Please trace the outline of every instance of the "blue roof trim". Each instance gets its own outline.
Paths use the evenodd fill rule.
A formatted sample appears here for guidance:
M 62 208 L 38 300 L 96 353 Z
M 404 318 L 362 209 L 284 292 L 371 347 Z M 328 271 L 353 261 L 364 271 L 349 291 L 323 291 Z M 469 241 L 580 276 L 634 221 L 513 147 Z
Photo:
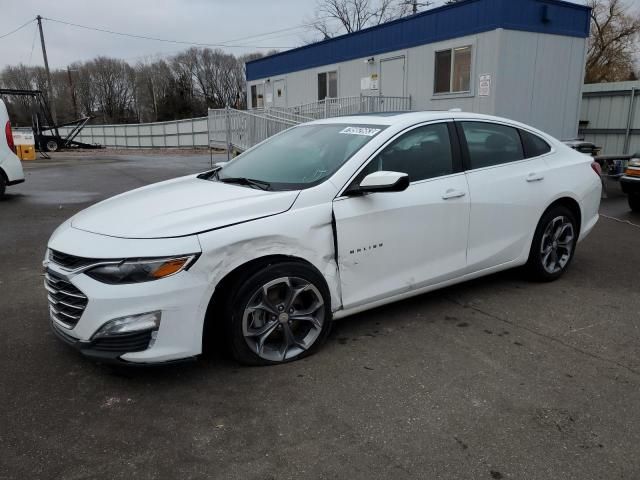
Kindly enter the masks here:
M 557 0 L 466 0 L 459 3 L 444 6 L 366 29 L 248 62 L 246 68 L 248 81 L 256 80 L 287 73 L 413 47 L 501 28 L 584 38 L 589 37 L 590 8 L 580 5 Z

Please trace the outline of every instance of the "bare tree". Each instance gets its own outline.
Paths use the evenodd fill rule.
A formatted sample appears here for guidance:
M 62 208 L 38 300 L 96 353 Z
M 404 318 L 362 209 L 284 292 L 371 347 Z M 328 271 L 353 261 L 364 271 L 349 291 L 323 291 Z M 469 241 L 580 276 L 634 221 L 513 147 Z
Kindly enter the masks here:
M 105 123 L 112 122 L 125 122 L 130 120 L 134 107 L 134 95 L 135 73 L 132 67 L 122 60 L 105 57 L 99 57 L 86 64 L 89 70 L 90 84 L 96 95 L 96 105 Z
M 407 15 L 411 9 L 411 4 L 403 0 L 317 0 L 316 14 L 311 23 L 312 28 L 326 38 L 330 38 L 338 34 L 355 32 L 371 26 L 377 25 Z
M 78 115 L 95 116 L 94 123 L 115 123 L 161 121 L 207 115 L 207 107 L 218 108 L 228 105 L 238 108 L 246 108 L 245 76 L 245 62 L 262 56 L 262 54 L 249 54 L 239 58 L 219 50 L 193 48 L 165 59 L 148 59 L 138 62 L 134 67 L 119 59 L 101 57 L 85 62 L 74 62 L 66 68 L 52 71 L 53 98 L 47 101 L 55 104 L 59 122 L 73 121 Z M 24 89 L 40 89 L 47 95 L 45 68 L 19 65 L 5 67 L 0 73 L 0 86 Z M 34 105 L 29 97 L 6 97 L 7 105 L 15 122 L 20 125 L 30 125 Z
M 640 33 L 640 11 L 632 12 L 623 0 L 589 0 L 588 4 L 592 8 L 591 19 L 591 33 L 586 64 L 585 83 L 591 83 L 608 82 L 626 80 L 634 76 L 636 57 L 640 48 L 638 44 Z

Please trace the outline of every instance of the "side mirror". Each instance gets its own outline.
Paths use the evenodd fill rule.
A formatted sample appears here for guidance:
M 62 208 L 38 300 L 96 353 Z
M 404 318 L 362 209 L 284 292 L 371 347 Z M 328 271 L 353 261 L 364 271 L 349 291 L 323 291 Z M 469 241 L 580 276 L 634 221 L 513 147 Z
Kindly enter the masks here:
M 353 189 L 352 193 L 363 193 L 386 192 L 398 192 L 406 190 L 410 184 L 409 175 L 405 173 L 386 171 L 379 171 L 367 175 L 361 182 L 359 186 Z
M 218 169 L 223 167 L 229 163 L 230 162 L 224 161 L 220 162 L 217 162 L 213 164 L 214 169 Z

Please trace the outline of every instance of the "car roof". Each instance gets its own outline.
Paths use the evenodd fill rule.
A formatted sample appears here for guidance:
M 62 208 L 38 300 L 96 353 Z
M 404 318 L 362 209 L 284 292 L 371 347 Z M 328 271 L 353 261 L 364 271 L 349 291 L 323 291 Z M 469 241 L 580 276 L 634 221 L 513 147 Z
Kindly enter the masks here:
M 388 112 L 367 114 L 365 115 L 360 114 L 328 118 L 309 122 L 311 124 L 336 124 L 359 125 L 377 125 L 407 127 L 424 122 L 443 120 L 475 120 L 488 121 L 500 123 L 506 123 L 517 128 L 521 128 L 535 132 L 546 138 L 555 140 L 547 134 L 531 126 L 506 118 L 457 110 L 444 110 L 441 111 Z
M 504 118 L 482 114 L 467 112 L 463 112 L 458 110 L 448 111 L 425 111 L 403 112 L 386 112 L 367 114 L 356 114 L 317 120 L 311 123 L 324 124 L 345 124 L 343 123 L 356 124 L 394 125 L 406 123 L 408 124 L 429 121 L 453 119 L 473 119 L 520 124 L 517 122 Z

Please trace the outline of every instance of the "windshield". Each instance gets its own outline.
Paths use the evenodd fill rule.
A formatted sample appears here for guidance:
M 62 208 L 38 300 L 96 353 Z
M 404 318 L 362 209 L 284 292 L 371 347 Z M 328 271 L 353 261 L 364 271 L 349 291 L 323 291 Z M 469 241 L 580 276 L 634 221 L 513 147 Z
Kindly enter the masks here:
M 265 189 L 274 190 L 287 190 L 308 188 L 323 182 L 335 172 L 354 154 L 387 126 L 380 125 L 318 124 L 298 126 L 272 138 L 259 146 L 239 156 L 217 172 L 217 178 L 222 181 L 244 180 L 243 184 L 251 186 L 246 180 L 265 185 Z

